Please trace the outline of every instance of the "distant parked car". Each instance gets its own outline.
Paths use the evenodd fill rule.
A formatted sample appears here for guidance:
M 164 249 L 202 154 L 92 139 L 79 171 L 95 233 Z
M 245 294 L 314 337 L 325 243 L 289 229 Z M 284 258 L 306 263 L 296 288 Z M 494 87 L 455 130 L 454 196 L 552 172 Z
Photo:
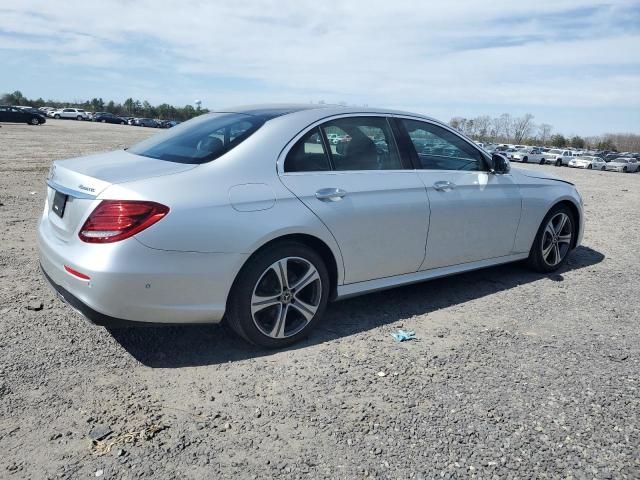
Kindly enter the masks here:
M 65 108 L 54 111 L 53 117 L 57 119 L 66 119 L 87 120 L 88 116 L 84 109 L 70 108 Z
M 622 156 L 621 155 L 620 153 L 609 153 L 604 156 L 604 160 L 607 162 L 609 162 L 618 158 Z
M 139 126 L 155 128 L 159 127 L 158 121 L 157 123 L 154 119 L 148 118 L 139 118 L 138 120 L 137 118 L 135 125 Z
M 549 164 L 554 164 L 557 166 L 568 166 L 569 162 L 573 157 L 569 150 L 557 149 L 551 149 L 543 155 L 544 159 L 544 163 Z
M 604 171 L 607 163 L 601 158 L 596 156 L 583 156 L 581 157 L 576 157 L 571 159 L 568 164 L 569 167 L 578 168 L 595 169 Z
M 619 157 L 613 160 L 612 160 L 606 164 L 606 171 L 616 171 L 620 172 L 627 173 L 637 172 L 640 164 L 634 159 L 630 158 L 623 157 Z
M 159 120 L 160 128 L 171 128 L 179 124 L 180 122 L 173 120 Z
M 40 110 L 34 107 L 17 107 L 24 111 L 32 113 L 38 115 L 42 116 L 46 116 L 46 114 Z
M 510 148 L 512 147 L 508 148 L 498 153 L 500 153 L 504 155 L 510 160 L 512 160 L 515 153 L 517 153 L 517 150 L 514 148 Z
M 93 121 L 97 122 L 106 123 L 119 124 L 123 125 L 127 123 L 125 119 L 110 113 L 101 113 L 93 116 Z
M 46 119 L 42 114 L 11 106 L 0 106 L 0 122 L 26 123 L 33 125 L 39 125 L 45 123 Z
M 339 143 L 340 137 L 335 133 L 328 133 L 326 136 L 328 141 L 332 144 L 336 144 Z
M 524 163 L 530 162 L 539 163 L 544 163 L 544 159 L 542 151 L 539 148 L 534 147 L 530 148 L 526 148 L 518 151 L 513 154 L 511 158 L 512 161 L 516 161 Z

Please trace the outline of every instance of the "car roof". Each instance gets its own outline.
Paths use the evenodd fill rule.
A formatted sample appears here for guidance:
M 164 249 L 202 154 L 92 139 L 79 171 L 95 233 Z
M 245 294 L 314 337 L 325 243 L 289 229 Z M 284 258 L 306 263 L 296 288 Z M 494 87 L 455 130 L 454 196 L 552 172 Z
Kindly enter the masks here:
M 257 105 L 239 106 L 209 111 L 212 113 L 238 113 L 259 116 L 266 120 L 295 113 L 315 110 L 318 114 L 318 118 L 344 114 L 354 114 L 371 113 L 389 115 L 403 115 L 424 118 L 442 123 L 430 117 L 421 114 L 391 109 L 367 107 L 335 105 L 329 104 L 266 104 L 262 105 Z

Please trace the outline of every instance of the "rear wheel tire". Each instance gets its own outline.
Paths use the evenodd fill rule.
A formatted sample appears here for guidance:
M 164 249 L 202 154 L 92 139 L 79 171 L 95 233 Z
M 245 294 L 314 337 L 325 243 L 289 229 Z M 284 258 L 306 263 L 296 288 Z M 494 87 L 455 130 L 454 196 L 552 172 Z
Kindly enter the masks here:
M 623 167 L 623 173 L 627 173 L 628 170 L 627 167 Z
M 527 163 L 528 161 L 528 157 L 523 157 L 522 161 L 523 163 Z
M 60 119 L 60 115 L 59 114 L 55 114 L 57 115 L 54 115 L 55 120 L 56 119 Z
M 589 164 L 587 167 L 587 169 L 592 169 L 592 167 L 593 169 L 592 164 Z
M 537 233 L 530 251 L 527 261 L 528 266 L 534 270 L 543 273 L 547 273 L 552 272 L 558 269 L 565 263 L 572 248 L 574 236 L 576 235 L 576 221 L 570 209 L 563 205 L 558 205 L 550 210 L 542 222 Z
M 35 117 L 34 117 L 30 120 L 30 124 L 33 125 L 39 125 L 40 123 L 39 119 Z
M 77 116 L 76 119 L 77 121 L 81 121 L 83 118 L 82 116 Z
M 557 167 L 561 167 L 562 165 L 562 161 L 561 159 L 557 159 L 555 163 L 556 168 Z
M 237 277 L 228 300 L 226 320 L 234 331 L 249 342 L 266 348 L 282 348 L 290 345 L 305 337 L 316 326 L 323 314 L 327 304 L 330 288 L 329 274 L 323 260 L 314 250 L 298 242 L 288 241 L 272 245 L 255 254 L 241 270 Z
M 545 165 L 546 162 L 545 159 L 541 159 L 539 163 L 541 165 Z

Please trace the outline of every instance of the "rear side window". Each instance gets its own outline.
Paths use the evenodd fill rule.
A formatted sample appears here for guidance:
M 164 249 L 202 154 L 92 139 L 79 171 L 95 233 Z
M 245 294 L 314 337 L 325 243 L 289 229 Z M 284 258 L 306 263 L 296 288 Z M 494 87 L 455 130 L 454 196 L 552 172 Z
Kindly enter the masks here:
M 297 172 L 326 171 L 330 170 L 329 160 L 322 139 L 319 128 L 314 128 L 299 140 L 289 152 L 285 160 L 284 168 L 285 172 Z
M 330 154 L 334 169 L 340 171 L 377 170 L 383 170 L 402 169 L 403 167 L 390 127 L 386 118 L 382 117 L 348 117 L 330 121 L 322 125 L 321 129 L 330 143 Z
M 402 123 L 408 134 L 415 148 L 421 169 L 444 170 L 482 171 L 486 169 L 482 154 L 474 147 L 455 134 L 444 128 L 430 123 L 404 119 Z
M 213 160 L 223 155 L 244 141 L 262 126 L 265 121 L 262 117 L 235 113 L 203 114 L 135 145 L 127 150 L 131 153 L 157 159 L 188 164 L 202 164 Z

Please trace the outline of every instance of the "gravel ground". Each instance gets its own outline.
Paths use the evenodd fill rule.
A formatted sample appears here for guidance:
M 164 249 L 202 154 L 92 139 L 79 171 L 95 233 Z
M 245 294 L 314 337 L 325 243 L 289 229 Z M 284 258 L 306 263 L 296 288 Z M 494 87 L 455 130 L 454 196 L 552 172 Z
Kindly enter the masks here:
M 90 325 L 53 297 L 39 274 L 34 228 L 43 208 L 46 173 L 52 160 L 122 147 L 154 133 L 153 129 L 50 120 L 42 127 L 2 124 L 0 140 L 0 478 L 271 478 L 576 478 L 640 478 L 640 296 L 637 289 L 640 272 L 640 175 L 584 171 L 527 164 L 526 168 L 547 170 L 576 183 L 584 196 L 587 221 L 584 242 L 559 274 L 543 277 L 513 264 L 330 304 L 325 322 L 308 340 L 284 352 L 263 351 L 244 344 L 223 327 L 213 326 L 112 331 Z M 399 327 L 416 330 L 418 340 L 397 344 L 389 335 Z

